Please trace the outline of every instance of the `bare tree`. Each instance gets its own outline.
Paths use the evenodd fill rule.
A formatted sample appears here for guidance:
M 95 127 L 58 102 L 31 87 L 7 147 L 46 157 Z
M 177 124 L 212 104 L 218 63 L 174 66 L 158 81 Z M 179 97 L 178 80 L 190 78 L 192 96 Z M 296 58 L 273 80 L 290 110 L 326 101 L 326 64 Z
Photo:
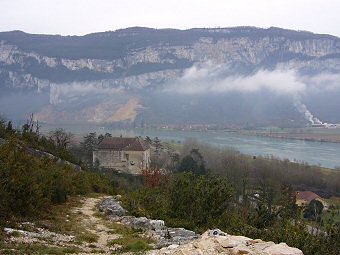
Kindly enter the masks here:
M 70 143 L 73 136 L 73 134 L 69 132 L 66 132 L 64 129 L 60 128 L 50 132 L 49 137 L 55 144 L 57 147 L 61 148 L 66 149 L 67 147 Z
M 27 123 L 22 126 L 22 132 L 25 133 L 34 133 L 39 136 L 40 134 L 40 126 L 38 120 L 35 121 L 34 118 L 34 113 L 30 114 L 29 119 L 25 122 Z

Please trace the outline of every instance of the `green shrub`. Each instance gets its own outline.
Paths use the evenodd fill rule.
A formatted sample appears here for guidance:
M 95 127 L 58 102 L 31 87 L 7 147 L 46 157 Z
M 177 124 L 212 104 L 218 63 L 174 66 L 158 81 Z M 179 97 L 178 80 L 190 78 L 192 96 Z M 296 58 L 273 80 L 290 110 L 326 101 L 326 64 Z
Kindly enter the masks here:
M 110 182 L 96 173 L 76 170 L 69 166 L 58 165 L 49 159 L 42 159 L 35 157 L 28 153 L 25 144 L 19 146 L 20 142 L 16 137 L 12 137 L 7 144 L 0 146 L 0 222 L 11 217 L 21 217 L 32 216 L 36 217 L 47 210 L 53 204 L 62 203 L 66 202 L 69 196 L 79 194 L 85 194 L 91 192 L 101 192 L 112 193 L 112 186 Z

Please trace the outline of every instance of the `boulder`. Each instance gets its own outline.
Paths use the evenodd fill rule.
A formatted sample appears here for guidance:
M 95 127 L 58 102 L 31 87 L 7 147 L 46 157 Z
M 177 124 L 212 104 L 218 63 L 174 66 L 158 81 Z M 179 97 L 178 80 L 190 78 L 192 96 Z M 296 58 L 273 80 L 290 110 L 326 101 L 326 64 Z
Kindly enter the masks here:
M 126 214 L 126 210 L 121 206 L 120 201 L 117 200 L 113 198 L 106 198 L 102 200 L 98 206 L 99 210 L 99 211 L 103 212 L 108 215 L 114 216 L 118 216 L 120 217 L 125 215 Z
M 263 250 L 265 252 L 266 252 L 271 255 L 301 255 L 303 254 L 302 251 L 296 248 L 289 247 L 288 245 L 284 243 L 279 243 L 281 244 L 275 244 L 268 247 Z
M 237 255 L 245 254 L 250 255 L 303 255 L 302 251 L 296 248 L 290 247 L 284 243 L 276 244 L 272 242 L 265 242 L 258 239 L 254 240 L 243 236 L 237 236 L 229 235 L 217 229 L 213 230 L 210 230 L 204 233 L 200 238 L 185 244 L 177 246 L 171 246 L 150 252 L 147 254 L 158 255 L 173 254 L 194 255 L 200 254 L 209 255 L 220 254 Z

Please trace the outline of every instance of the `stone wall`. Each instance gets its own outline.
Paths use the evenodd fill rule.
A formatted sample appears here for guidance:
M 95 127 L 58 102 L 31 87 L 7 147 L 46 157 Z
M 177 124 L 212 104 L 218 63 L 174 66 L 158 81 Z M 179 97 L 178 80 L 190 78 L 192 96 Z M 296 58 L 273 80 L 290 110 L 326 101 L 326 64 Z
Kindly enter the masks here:
M 123 171 L 128 173 L 135 174 L 141 174 L 141 170 L 149 167 L 150 161 L 150 149 L 144 151 L 121 151 L 103 150 L 99 150 L 93 151 L 93 160 L 94 164 L 98 159 L 100 167 L 115 169 Z

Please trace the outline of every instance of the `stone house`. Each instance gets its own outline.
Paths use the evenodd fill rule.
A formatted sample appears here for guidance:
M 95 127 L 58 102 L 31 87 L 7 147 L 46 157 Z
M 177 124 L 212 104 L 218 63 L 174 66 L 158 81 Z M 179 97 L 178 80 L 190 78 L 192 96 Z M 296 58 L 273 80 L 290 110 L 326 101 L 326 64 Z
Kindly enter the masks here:
M 142 170 L 150 168 L 150 148 L 148 144 L 142 139 L 138 137 L 131 138 L 129 137 L 105 137 L 99 144 L 96 150 L 93 151 L 93 163 L 99 162 L 99 166 L 104 168 L 115 169 L 129 173 L 136 174 L 140 174 Z

